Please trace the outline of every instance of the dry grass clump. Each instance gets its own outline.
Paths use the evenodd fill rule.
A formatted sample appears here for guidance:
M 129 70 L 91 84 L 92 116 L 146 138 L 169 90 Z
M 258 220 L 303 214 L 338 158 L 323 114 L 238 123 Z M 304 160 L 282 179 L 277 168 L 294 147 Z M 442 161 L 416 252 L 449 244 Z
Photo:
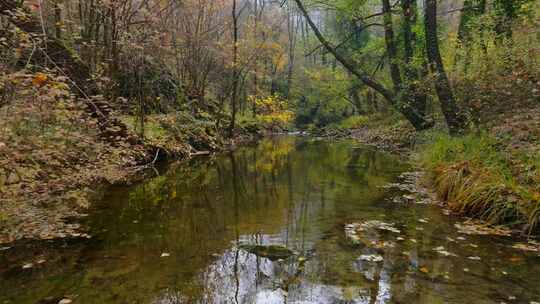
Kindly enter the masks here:
M 484 134 L 478 134 L 455 138 L 445 135 L 435 135 L 431 142 L 423 147 L 419 155 L 420 162 L 428 171 L 428 177 L 440 198 L 446 201 L 451 209 L 459 213 L 484 220 L 492 224 L 504 224 L 515 227 L 524 227 L 530 232 L 537 230 L 540 217 L 540 193 L 536 184 L 523 183 L 524 179 L 517 176 L 512 164 L 510 157 L 495 140 Z M 534 174 L 538 173 L 539 168 L 535 168 L 533 163 L 532 168 Z

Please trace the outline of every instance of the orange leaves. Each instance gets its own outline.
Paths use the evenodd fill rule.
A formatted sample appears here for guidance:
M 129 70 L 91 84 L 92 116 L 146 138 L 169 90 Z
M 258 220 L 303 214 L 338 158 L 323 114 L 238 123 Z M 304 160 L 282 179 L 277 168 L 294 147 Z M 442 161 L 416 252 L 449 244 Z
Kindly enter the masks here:
M 41 87 L 45 85 L 48 81 L 48 77 L 46 74 L 42 73 L 36 73 L 33 79 L 32 80 L 32 84 L 36 87 Z

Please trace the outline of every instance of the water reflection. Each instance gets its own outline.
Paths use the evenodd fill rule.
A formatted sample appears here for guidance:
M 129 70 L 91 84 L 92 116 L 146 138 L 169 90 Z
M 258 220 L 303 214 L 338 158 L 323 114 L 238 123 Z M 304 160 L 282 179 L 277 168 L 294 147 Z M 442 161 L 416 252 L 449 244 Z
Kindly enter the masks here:
M 533 300 L 539 294 L 532 286 L 540 286 L 535 256 L 520 256 L 520 263 L 510 267 L 506 261 L 517 253 L 507 248 L 504 241 L 469 237 L 461 244 L 446 238 L 457 238 L 451 219 L 442 215 L 437 208 L 393 204 L 385 200 L 390 194 L 382 187 L 408 168 L 393 157 L 344 141 L 335 143 L 290 137 L 264 140 L 261 144 L 212 159 L 172 165 L 166 173 L 134 187 L 111 190 L 88 219 L 94 236 L 90 242 L 49 246 L 31 243 L 32 255 L 26 246 L 7 251 L 0 261 L 0 303 L 56 303 L 57 299 L 67 296 L 79 303 L 487 303 L 513 295 L 522 300 Z M 344 233 L 344 224 L 376 220 L 395 223 L 400 232 L 376 231 L 366 232 L 363 237 L 369 246 L 352 245 Z M 261 257 L 242 249 L 244 244 L 285 246 L 294 252 L 292 257 L 281 260 Z M 463 256 L 482 255 L 482 262 L 440 255 L 432 248 L 442 246 Z M 31 270 L 20 272 L 20 265 L 37 257 L 45 258 L 48 262 Z M 361 255 L 379 254 L 384 260 L 377 262 L 361 260 Z M 419 222 L 419 218 L 430 218 L 429 224 Z

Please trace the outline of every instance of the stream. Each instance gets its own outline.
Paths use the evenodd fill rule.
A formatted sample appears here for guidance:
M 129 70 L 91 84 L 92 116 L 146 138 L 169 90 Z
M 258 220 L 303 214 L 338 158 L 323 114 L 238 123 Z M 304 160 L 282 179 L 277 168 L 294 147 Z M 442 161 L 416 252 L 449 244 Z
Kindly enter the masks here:
M 540 303 L 540 257 L 538 253 L 515 249 L 511 237 L 461 234 L 455 226 L 465 219 L 445 214 L 439 206 L 397 201 L 393 198 L 404 195 L 402 190 L 384 187 L 390 183 L 398 183 L 403 173 L 411 170 L 410 166 L 394 156 L 347 140 L 332 141 L 290 136 L 265 139 L 256 145 L 239 148 L 233 153 L 170 164 L 156 176 L 136 185 L 111 187 L 92 207 L 83 221 L 91 238 L 25 242 L 0 250 L 0 303 L 347 303 Z M 280 250 L 275 258 L 271 250 Z

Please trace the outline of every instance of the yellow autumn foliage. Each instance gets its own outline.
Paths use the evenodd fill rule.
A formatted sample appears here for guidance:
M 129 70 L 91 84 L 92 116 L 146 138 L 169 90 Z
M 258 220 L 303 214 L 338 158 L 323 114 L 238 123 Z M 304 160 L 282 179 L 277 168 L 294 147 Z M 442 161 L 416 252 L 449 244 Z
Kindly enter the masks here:
M 257 119 L 266 124 L 286 124 L 291 122 L 294 118 L 294 113 L 288 109 L 286 101 L 278 95 L 272 95 L 265 97 L 259 98 L 252 95 L 248 97 L 250 102 L 255 103 L 257 111 Z

